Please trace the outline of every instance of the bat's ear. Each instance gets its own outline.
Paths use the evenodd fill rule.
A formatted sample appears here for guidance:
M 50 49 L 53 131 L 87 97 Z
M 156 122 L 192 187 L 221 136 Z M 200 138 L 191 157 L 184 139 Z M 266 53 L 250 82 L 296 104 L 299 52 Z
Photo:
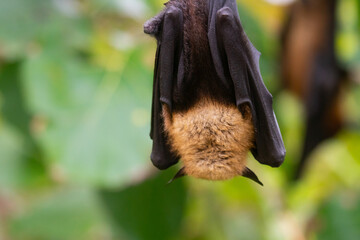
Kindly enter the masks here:
M 250 179 L 256 182 L 262 186 L 263 186 L 263 183 L 261 182 L 253 171 L 246 167 L 242 174 L 242 176 Z
M 169 180 L 168 184 L 172 182 L 176 179 L 187 175 L 185 171 L 184 167 L 180 169 L 171 180 Z

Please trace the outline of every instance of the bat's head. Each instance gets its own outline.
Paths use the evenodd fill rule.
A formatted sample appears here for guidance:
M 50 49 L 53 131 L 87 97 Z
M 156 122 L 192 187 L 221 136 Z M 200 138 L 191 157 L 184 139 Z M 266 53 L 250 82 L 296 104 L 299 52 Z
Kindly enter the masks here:
M 173 151 L 179 155 L 184 166 L 178 173 L 175 178 L 186 175 L 192 176 L 198 178 L 212 180 L 224 180 L 239 176 L 244 176 L 252 179 L 259 183 L 260 182 L 254 173 L 246 167 L 246 162 L 249 150 L 253 147 L 254 137 L 254 130 L 250 110 L 246 108 L 243 115 L 235 106 L 221 103 L 205 98 L 201 98 L 194 106 L 183 112 L 176 112 L 170 113 L 166 107 L 163 108 L 164 128 L 169 138 L 169 143 Z

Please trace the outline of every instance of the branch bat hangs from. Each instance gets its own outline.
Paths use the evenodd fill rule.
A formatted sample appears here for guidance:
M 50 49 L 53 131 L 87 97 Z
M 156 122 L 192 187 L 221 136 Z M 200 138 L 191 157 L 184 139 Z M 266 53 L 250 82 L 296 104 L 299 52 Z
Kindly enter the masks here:
M 175 177 L 186 175 L 212 180 L 224 180 L 240 175 L 261 183 L 254 173 L 246 167 L 246 161 L 249 150 L 260 163 L 275 167 L 280 166 L 284 160 L 285 150 L 280 132 L 272 107 L 272 97 L 263 83 L 259 67 L 260 54 L 247 38 L 240 21 L 235 0 L 171 0 L 165 4 L 165 9 L 159 14 L 145 23 L 144 31 L 157 39 L 157 48 L 154 73 L 151 131 L 150 135 L 153 140 L 151 159 L 154 165 L 160 169 L 165 169 L 177 163 L 180 158 L 184 166 Z

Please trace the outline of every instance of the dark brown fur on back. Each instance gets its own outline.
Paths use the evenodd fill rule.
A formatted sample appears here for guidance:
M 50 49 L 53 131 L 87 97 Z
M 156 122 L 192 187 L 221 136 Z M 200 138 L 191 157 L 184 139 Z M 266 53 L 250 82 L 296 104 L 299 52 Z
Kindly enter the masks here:
M 183 13 L 184 24 L 183 28 L 184 30 L 183 43 L 185 74 L 184 84 L 180 86 L 175 85 L 173 94 L 174 110 L 183 111 L 194 105 L 201 98 L 208 97 L 227 104 L 236 102 L 235 101 L 233 89 L 228 89 L 222 85 L 217 75 L 212 58 L 207 34 L 208 24 L 208 0 L 175 0 L 168 3 L 182 9 Z

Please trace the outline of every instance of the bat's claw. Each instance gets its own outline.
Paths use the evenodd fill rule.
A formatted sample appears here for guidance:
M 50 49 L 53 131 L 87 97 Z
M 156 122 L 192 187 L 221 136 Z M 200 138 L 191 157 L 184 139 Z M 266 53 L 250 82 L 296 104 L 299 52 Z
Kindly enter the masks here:
M 186 174 L 184 170 L 184 167 L 182 168 L 177 172 L 173 178 L 169 180 L 167 184 L 168 184 L 172 183 L 175 179 L 185 176 Z
M 261 182 L 253 171 L 246 167 L 243 173 L 242 172 L 242 176 L 243 176 L 250 179 L 254 181 L 262 186 L 263 186 L 263 183 Z

